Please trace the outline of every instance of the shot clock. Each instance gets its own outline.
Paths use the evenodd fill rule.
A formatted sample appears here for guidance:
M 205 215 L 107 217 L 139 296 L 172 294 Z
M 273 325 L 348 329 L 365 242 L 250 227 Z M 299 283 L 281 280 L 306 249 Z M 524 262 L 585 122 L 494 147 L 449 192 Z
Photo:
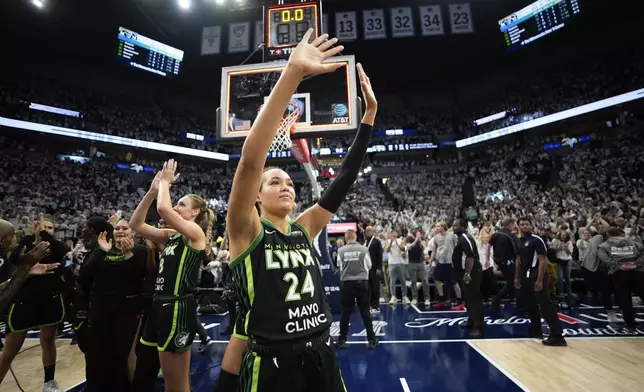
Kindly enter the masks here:
M 313 28 L 312 40 L 322 34 L 321 29 L 322 24 L 321 17 L 321 1 L 312 1 L 310 2 L 304 2 L 287 4 L 271 5 L 265 7 L 264 18 L 265 38 L 264 61 L 270 61 L 288 58 L 291 52 L 294 48 L 301 40 L 309 28 Z

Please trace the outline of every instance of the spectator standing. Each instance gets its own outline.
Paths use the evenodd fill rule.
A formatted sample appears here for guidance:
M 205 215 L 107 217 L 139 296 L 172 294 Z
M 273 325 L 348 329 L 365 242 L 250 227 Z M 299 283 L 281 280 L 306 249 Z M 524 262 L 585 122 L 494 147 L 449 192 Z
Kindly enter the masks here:
M 389 304 L 394 305 L 398 302 L 397 301 L 395 286 L 396 282 L 400 282 L 401 288 L 401 292 L 403 304 L 409 304 L 410 301 L 407 295 L 405 273 L 405 269 L 407 262 L 407 255 L 402 240 L 398 236 L 398 231 L 392 231 L 390 238 L 387 242 L 386 246 L 386 250 L 388 254 L 389 272 L 389 285 L 391 296 Z
M 373 227 L 367 226 L 365 230 L 365 245 L 369 251 L 369 255 L 371 260 L 371 267 L 369 271 L 369 282 L 370 304 L 370 310 L 372 314 L 379 314 L 380 312 L 379 308 L 380 294 L 380 277 L 382 273 L 383 263 L 383 251 L 382 244 L 378 238 L 374 234 Z
M 409 265 L 408 263 L 408 270 L 411 283 L 411 293 L 412 299 L 411 303 L 414 305 L 417 304 L 418 292 L 417 285 L 417 281 L 420 281 L 425 300 L 425 306 L 430 306 L 429 283 L 424 261 L 424 247 L 421 236 L 420 226 L 414 224 L 411 228 L 411 235 L 407 239 L 406 249 L 408 254 Z
M 573 245 L 568 231 L 563 230 L 558 233 L 556 238 L 552 241 L 552 245 L 556 253 L 557 273 L 557 290 L 559 298 L 564 298 L 568 307 L 571 307 L 572 303 L 571 273 L 572 267 L 572 261 Z
M 500 311 L 501 300 L 509 294 L 511 300 L 516 296 L 519 292 L 514 290 L 513 280 L 514 282 L 517 252 L 517 238 L 513 232 L 516 230 L 516 220 L 512 218 L 507 218 L 502 221 L 502 228 L 494 233 L 489 240 L 492 247 L 493 257 L 495 263 L 505 278 L 505 283 L 503 287 L 495 296 L 491 302 L 491 306 L 496 312 Z M 517 295 L 517 308 L 523 305 L 519 295 Z

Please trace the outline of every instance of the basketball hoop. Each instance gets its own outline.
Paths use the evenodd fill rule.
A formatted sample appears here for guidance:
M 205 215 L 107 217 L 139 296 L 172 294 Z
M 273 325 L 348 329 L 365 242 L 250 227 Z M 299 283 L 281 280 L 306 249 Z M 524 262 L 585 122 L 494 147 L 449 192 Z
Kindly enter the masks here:
M 280 121 L 277 133 L 269 149 L 272 152 L 278 152 L 287 151 L 292 147 L 291 135 L 296 131 L 295 123 L 297 123 L 301 115 L 301 111 L 299 107 L 291 103 L 289 103 L 286 109 L 286 113 Z M 260 112 L 263 108 L 263 104 L 260 108 Z

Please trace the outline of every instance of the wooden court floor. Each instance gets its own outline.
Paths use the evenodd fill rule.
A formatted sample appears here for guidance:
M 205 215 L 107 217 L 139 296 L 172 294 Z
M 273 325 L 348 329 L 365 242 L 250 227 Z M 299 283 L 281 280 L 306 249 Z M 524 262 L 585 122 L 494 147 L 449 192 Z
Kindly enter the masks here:
M 520 340 L 493 339 L 466 342 L 525 391 L 538 392 L 584 392 L 593 391 L 630 392 L 644 390 L 644 338 L 598 338 L 576 339 L 568 339 L 569 347 L 565 348 L 544 347 L 537 340 Z M 21 385 L 25 392 L 38 392 L 42 390 L 43 376 L 41 361 L 41 351 L 35 338 L 26 341 L 23 349 L 32 348 L 20 354 L 13 363 L 13 369 Z M 66 390 L 84 380 L 84 361 L 83 356 L 77 346 L 71 346 L 68 339 L 59 339 L 57 343 L 58 352 L 56 371 L 56 378 L 62 389 Z M 14 392 L 19 390 L 10 372 L 0 387 L 0 392 Z
M 568 339 L 568 348 L 546 347 L 536 341 L 527 340 L 472 341 L 468 343 L 525 390 L 536 392 L 555 392 L 559 391 L 574 392 L 602 391 L 623 392 L 644 391 L 644 338 L 599 338 L 577 339 Z
M 27 339 L 24 344 L 22 350 L 27 350 L 19 354 L 14 361 L 12 365 L 13 370 L 22 388 L 26 392 L 38 392 L 42 391 L 44 376 L 42 365 L 41 352 L 38 339 Z M 84 356 L 76 345 L 70 346 L 70 339 L 58 339 L 56 343 L 57 349 L 56 374 L 56 379 L 62 389 L 66 390 L 77 384 L 85 379 L 85 365 Z M 19 389 L 10 371 L 0 386 L 0 392 L 17 392 Z

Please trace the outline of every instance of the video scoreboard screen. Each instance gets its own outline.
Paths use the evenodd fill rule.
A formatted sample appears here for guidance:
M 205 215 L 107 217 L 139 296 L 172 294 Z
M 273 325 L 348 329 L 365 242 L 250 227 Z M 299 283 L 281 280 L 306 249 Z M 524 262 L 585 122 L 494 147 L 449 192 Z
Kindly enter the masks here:
M 181 64 L 183 60 L 184 52 L 180 50 L 151 39 L 126 28 L 119 27 L 117 55 L 118 61 L 122 64 L 163 76 L 177 76 L 180 71 Z
M 516 12 L 498 21 L 500 30 L 504 35 L 507 51 L 511 52 L 538 40 L 564 27 L 570 18 L 580 13 L 579 0 L 539 0 Z

